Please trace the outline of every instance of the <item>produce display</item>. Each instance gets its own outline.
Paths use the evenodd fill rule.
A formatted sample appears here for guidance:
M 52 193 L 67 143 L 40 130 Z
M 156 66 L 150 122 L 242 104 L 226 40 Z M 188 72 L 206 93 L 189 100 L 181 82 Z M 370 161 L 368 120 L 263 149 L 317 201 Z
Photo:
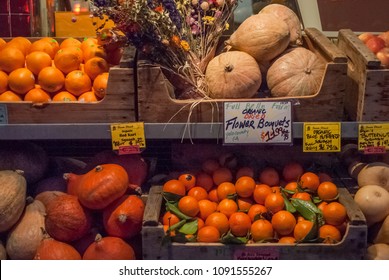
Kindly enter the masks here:
M 0 255 L 1 259 L 27 260 L 38 259 L 133 259 L 140 258 L 141 254 L 139 241 L 145 204 L 141 196 L 143 186 L 148 175 L 148 163 L 139 155 L 128 155 L 120 156 L 112 151 L 102 151 L 97 153 L 86 162 L 70 158 L 54 158 L 48 155 L 42 147 L 32 142 L 18 142 L 12 149 L 0 148 L 1 159 L 10 159 L 9 154 L 13 152 L 15 157 L 6 164 L 0 163 L 0 188 L 1 192 L 0 209 Z M 33 179 L 25 177 L 21 168 L 39 171 Z M 38 150 L 40 156 L 32 157 Z M 30 153 L 20 153 L 28 149 Z
M 382 32 L 377 35 L 372 34 L 374 33 L 369 32 L 365 32 L 359 35 L 358 37 L 376 56 L 381 62 L 381 65 L 385 68 L 389 68 L 389 31 L 385 31 L 387 32 Z
M 59 41 L 51 37 L 38 38 L 35 41 L 29 38 L 21 37 L 15 37 L 0 46 L 0 102 L 7 102 L 30 101 L 34 103 L 57 102 L 96 102 L 104 98 L 107 86 L 110 66 L 118 64 L 117 53 L 121 54 L 120 48 L 106 50 L 105 43 L 99 37 L 79 39 L 70 37 Z

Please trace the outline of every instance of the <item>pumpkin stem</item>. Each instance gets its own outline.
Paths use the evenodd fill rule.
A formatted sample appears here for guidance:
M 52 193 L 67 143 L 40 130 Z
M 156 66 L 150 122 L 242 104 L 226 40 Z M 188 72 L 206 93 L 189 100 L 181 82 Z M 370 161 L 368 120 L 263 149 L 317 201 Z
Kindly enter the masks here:
M 304 71 L 306 74 L 311 74 L 311 69 L 309 68 L 305 68 Z
M 102 238 L 102 235 L 99 233 L 97 233 L 95 238 L 95 242 L 100 242 Z
M 118 221 L 121 223 L 125 223 L 127 219 L 127 215 L 123 214 L 120 214 L 118 217 Z
M 233 68 L 234 69 L 233 65 L 229 64 L 227 64 L 224 68 L 225 72 L 232 72 Z
M 95 171 L 98 172 L 102 171 L 103 169 L 104 168 L 100 165 L 99 165 L 95 167 Z

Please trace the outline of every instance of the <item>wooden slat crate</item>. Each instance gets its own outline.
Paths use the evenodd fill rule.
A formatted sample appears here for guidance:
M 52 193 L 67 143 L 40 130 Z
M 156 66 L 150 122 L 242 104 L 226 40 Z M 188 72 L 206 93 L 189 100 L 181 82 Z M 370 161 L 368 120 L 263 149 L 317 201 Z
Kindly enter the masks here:
M 211 101 L 205 101 L 195 107 L 190 117 L 190 122 L 221 122 L 223 117 L 222 101 L 279 101 L 292 100 L 293 105 L 293 117 L 294 121 L 340 121 L 343 117 L 343 102 L 346 88 L 347 66 L 347 57 L 326 37 L 318 30 L 314 28 L 306 28 L 304 38 L 306 47 L 313 51 L 327 62 L 326 68 L 320 89 L 317 93 L 312 96 L 289 98 L 263 98 L 224 100 L 219 99 Z M 137 85 L 138 95 L 138 105 L 139 109 L 138 114 L 139 120 L 152 123 L 159 122 L 169 122 L 178 123 L 187 122 L 191 105 L 194 101 L 186 100 L 178 100 L 172 97 L 172 87 L 158 66 L 142 65 L 142 61 L 138 61 L 138 81 Z
M 375 57 L 374 53 L 369 50 L 351 29 L 340 29 L 338 35 L 337 46 L 346 54 L 349 60 L 347 74 L 349 78 L 345 99 L 345 109 L 350 121 L 389 121 L 389 69 L 384 69 L 381 65 L 380 61 Z
M 289 245 L 273 243 L 249 244 L 241 245 L 233 244 L 211 243 L 169 243 L 163 242 L 165 233 L 163 227 L 159 222 L 159 218 L 163 199 L 161 186 L 153 186 L 150 190 L 147 200 L 144 217 L 142 235 L 143 259 L 157 260 L 158 259 L 208 259 L 212 260 L 219 259 L 296 259 L 294 260 L 311 259 L 315 260 L 324 259 L 364 259 L 367 243 L 367 228 L 365 219 L 362 212 L 356 205 L 350 193 L 344 188 L 339 188 L 340 195 L 339 200 L 342 204 L 346 206 L 349 222 L 344 236 L 342 241 L 336 244 L 327 244 L 309 243 L 294 245 Z
M 91 103 L 73 102 L 52 102 L 40 104 L 34 104 L 31 102 L 0 102 L 2 104 L 6 106 L 9 124 L 29 124 L 52 123 L 106 123 L 127 122 L 136 121 L 136 114 L 135 91 L 133 62 L 135 54 L 135 50 L 129 47 L 124 53 L 119 65 L 110 68 L 106 96 L 100 101 Z

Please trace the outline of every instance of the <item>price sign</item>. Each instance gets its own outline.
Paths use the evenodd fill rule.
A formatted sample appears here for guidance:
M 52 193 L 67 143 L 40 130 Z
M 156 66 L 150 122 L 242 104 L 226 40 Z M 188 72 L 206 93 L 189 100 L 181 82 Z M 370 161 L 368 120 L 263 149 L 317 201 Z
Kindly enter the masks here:
M 273 144 L 288 144 L 292 143 L 292 137 L 291 102 L 224 102 L 224 143 L 229 144 L 250 144 L 254 143 Z
M 304 123 L 303 130 L 303 152 L 339 152 L 341 148 L 341 124 L 337 122 L 331 123 Z
M 0 124 L 8 124 L 8 117 L 7 108 L 5 104 L 0 104 Z
M 112 150 L 118 150 L 120 154 L 125 154 L 140 153 L 140 149 L 146 147 L 145 141 L 144 130 L 144 122 L 136 122 L 132 123 L 127 123 L 111 124 L 111 128 Z
M 362 150 L 366 153 L 370 154 L 375 153 L 385 153 L 388 148 L 389 150 L 389 123 L 376 123 L 372 124 L 359 124 L 358 129 L 358 150 Z

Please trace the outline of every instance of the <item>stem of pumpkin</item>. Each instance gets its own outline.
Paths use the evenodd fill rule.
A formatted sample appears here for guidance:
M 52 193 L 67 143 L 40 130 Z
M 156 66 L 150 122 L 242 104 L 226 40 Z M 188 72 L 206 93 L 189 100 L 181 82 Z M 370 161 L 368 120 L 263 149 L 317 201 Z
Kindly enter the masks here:
M 120 214 L 118 217 L 118 221 L 121 223 L 125 223 L 127 219 L 127 215 L 123 214 Z
M 102 238 L 102 235 L 99 233 L 97 233 L 94 241 L 96 242 L 100 242 Z
M 311 74 L 311 69 L 309 68 L 305 68 L 304 71 L 306 74 Z
M 227 64 L 224 68 L 225 72 L 232 72 L 233 68 L 234 69 L 233 65 L 229 64 Z
M 103 169 L 104 168 L 100 165 L 99 165 L 95 167 L 95 171 L 98 172 L 102 171 Z

